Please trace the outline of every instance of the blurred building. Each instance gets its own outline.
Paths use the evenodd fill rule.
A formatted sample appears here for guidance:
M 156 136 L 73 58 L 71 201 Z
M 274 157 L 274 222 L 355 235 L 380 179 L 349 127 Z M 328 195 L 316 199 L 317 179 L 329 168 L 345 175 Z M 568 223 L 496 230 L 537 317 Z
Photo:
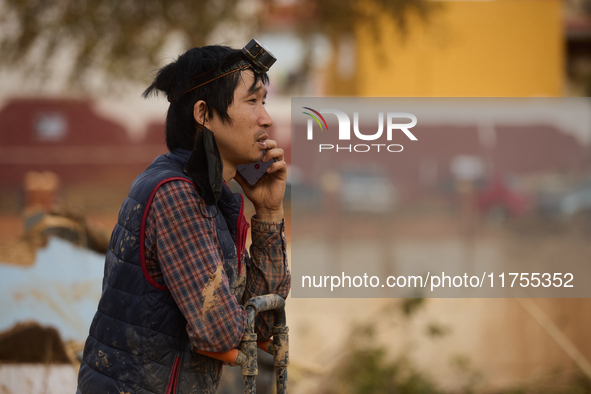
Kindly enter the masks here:
M 384 16 L 380 27 L 383 32 L 376 43 L 369 26 L 356 26 L 353 42 L 343 37 L 343 44 L 339 45 L 331 63 L 334 72 L 328 72 L 327 91 L 333 95 L 356 96 L 438 97 L 507 96 L 562 96 L 564 89 L 565 42 L 563 15 L 563 2 L 559 0 L 499 0 L 495 1 L 455 1 L 435 2 L 441 7 L 433 12 L 426 24 L 415 15 L 410 15 L 407 34 L 402 34 L 391 20 Z
M 156 155 L 166 150 L 163 141 L 151 143 L 143 140 L 138 143 L 132 142 L 124 126 L 96 111 L 91 100 L 33 98 L 35 99 L 15 99 L 8 102 L 0 111 L 0 188 L 6 190 L 22 188 L 26 172 L 32 171 L 50 171 L 58 175 L 61 184 L 66 186 L 78 183 L 100 183 L 107 187 L 113 183 L 127 184 L 152 161 Z
M 333 42 L 332 51 L 326 54 L 329 60 L 323 73 L 324 94 L 328 96 L 383 97 L 559 97 L 570 94 L 583 96 L 591 81 L 591 7 L 588 0 L 520 0 L 468 1 L 432 1 L 434 7 L 426 21 L 414 14 L 409 15 L 406 32 L 401 32 L 394 20 L 382 15 L 379 39 L 375 39 L 373 26 L 359 25 Z M 415 129 L 421 143 L 405 145 L 405 152 L 397 155 L 395 167 L 389 166 L 388 173 L 407 195 L 414 197 L 452 180 L 451 164 L 458 156 L 467 155 L 477 158 L 485 164 L 487 174 L 511 174 L 520 177 L 532 177 L 550 173 L 583 177 L 588 167 L 588 151 L 583 142 L 589 133 L 583 135 L 532 118 L 525 125 L 504 121 L 488 125 L 423 124 L 420 120 Z M 344 161 L 376 162 L 374 157 L 343 153 L 340 157 Z M 280 20 L 286 19 L 284 10 L 275 12 Z M 492 144 L 483 137 L 483 133 L 492 136 Z M 305 173 L 312 173 L 312 169 L 300 169 Z

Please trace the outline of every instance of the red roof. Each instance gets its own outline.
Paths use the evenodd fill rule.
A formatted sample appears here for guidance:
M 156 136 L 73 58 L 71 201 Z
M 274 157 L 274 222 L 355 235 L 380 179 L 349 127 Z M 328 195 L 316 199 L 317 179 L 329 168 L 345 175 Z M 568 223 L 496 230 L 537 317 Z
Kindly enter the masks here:
M 58 146 L 86 145 L 97 146 L 128 145 L 130 141 L 126 129 L 121 125 L 96 113 L 93 109 L 91 100 L 63 99 L 16 99 L 11 101 L 0 110 L 0 145 L 4 147 L 9 146 Z
M 95 112 L 92 101 L 87 99 L 36 99 L 15 99 L 11 101 L 0 110 L 0 187 L 21 187 L 24 179 L 24 174 L 29 171 L 53 171 L 59 176 L 61 184 L 65 184 L 87 180 L 111 182 L 120 180 L 128 183 L 152 161 L 157 155 L 166 151 L 162 144 L 154 145 L 134 144 L 124 126 L 115 121 Z

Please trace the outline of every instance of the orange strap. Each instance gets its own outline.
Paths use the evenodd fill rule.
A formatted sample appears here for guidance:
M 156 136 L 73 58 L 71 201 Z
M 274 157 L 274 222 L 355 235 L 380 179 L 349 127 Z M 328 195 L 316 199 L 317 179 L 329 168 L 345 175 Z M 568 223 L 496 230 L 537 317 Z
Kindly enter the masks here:
M 238 356 L 238 349 L 232 349 L 225 352 L 212 352 L 197 350 L 197 353 L 222 361 L 226 362 L 230 364 L 235 364 L 236 360 Z M 257 342 L 257 347 L 266 352 L 268 352 L 268 347 L 272 342 L 272 340 L 268 340 L 263 342 Z
M 210 352 L 199 350 L 197 350 L 197 353 L 210 357 L 226 362 L 232 364 L 234 364 L 238 356 L 238 349 L 231 349 L 231 350 L 224 352 Z
M 268 353 L 269 352 L 268 349 L 269 345 L 273 342 L 272 341 L 270 338 L 269 340 L 262 342 L 257 342 L 257 347 L 264 351 Z

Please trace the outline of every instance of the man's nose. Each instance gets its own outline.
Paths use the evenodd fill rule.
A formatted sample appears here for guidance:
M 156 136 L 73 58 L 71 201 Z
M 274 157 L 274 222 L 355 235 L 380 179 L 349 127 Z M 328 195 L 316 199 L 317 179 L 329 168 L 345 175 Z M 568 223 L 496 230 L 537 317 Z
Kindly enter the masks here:
M 270 127 L 273 125 L 273 121 L 271 117 L 268 113 L 266 109 L 263 106 L 261 115 L 259 119 L 259 124 L 264 127 Z

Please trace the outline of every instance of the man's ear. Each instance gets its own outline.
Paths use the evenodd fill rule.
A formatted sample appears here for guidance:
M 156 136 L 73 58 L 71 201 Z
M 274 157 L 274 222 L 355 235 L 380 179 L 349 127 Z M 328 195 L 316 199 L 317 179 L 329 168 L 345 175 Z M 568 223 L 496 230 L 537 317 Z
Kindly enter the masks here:
M 203 100 L 199 100 L 194 106 L 194 110 L 193 112 L 194 118 L 199 125 L 205 124 L 208 120 L 207 113 L 207 105 L 205 101 Z

